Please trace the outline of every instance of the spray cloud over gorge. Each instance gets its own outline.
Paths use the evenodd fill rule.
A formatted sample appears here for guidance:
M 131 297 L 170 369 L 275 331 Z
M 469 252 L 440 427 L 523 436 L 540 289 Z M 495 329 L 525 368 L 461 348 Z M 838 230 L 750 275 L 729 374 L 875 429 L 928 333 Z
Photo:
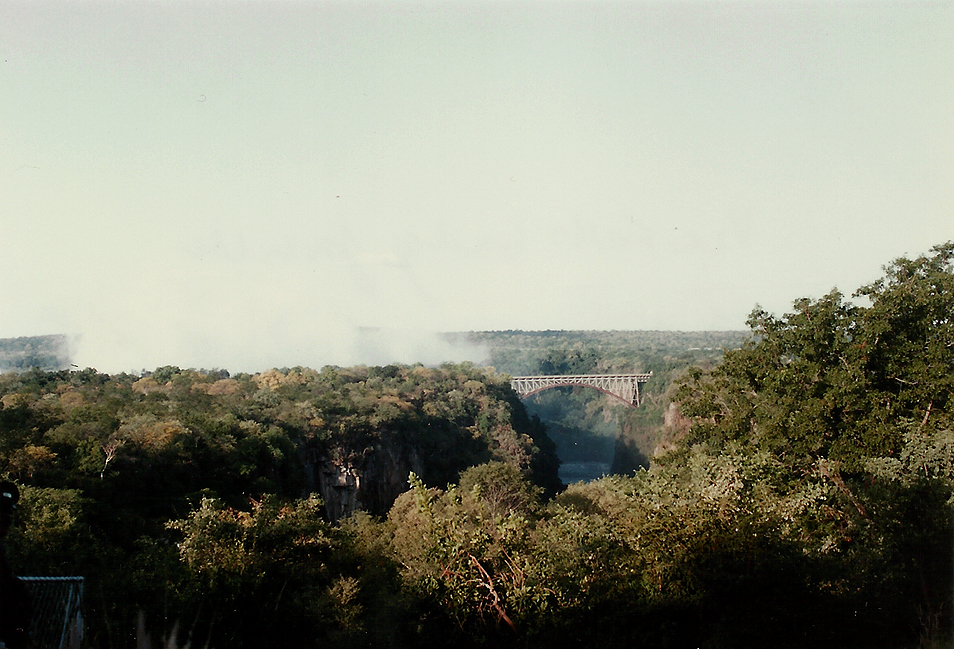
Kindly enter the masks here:
M 352 327 L 341 325 L 312 332 L 299 330 L 256 331 L 250 328 L 225 329 L 221 331 L 148 329 L 149 336 L 125 330 L 98 330 L 70 337 L 70 362 L 80 367 L 92 367 L 108 373 L 149 371 L 164 365 L 255 373 L 269 368 L 303 366 L 319 369 L 326 365 L 349 366 L 355 365 L 422 364 L 432 366 L 447 362 L 471 361 L 478 364 L 487 362 L 488 354 L 484 347 L 467 341 L 465 336 L 422 330 L 376 327 Z

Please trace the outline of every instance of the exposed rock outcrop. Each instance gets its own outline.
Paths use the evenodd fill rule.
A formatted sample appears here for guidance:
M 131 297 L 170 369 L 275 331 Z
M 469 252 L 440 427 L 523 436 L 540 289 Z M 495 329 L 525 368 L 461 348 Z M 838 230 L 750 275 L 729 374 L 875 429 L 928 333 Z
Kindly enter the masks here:
M 421 474 L 423 469 L 421 460 L 416 450 L 400 443 L 387 442 L 378 444 L 359 455 L 338 453 L 318 459 L 313 469 L 315 485 L 324 500 L 328 517 L 333 523 L 361 509 L 375 515 L 385 515 L 397 497 L 409 488 L 408 478 L 411 471 Z

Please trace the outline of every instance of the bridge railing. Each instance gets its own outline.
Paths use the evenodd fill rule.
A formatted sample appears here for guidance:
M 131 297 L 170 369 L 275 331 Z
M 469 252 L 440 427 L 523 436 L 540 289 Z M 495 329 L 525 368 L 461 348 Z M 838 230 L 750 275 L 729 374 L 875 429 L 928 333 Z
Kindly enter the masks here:
M 614 396 L 631 405 L 638 406 L 641 401 L 639 385 L 646 382 L 653 376 L 651 372 L 641 374 L 575 375 L 549 375 L 512 377 L 511 384 L 513 388 L 521 398 L 528 396 L 549 388 L 572 385 L 591 387 Z

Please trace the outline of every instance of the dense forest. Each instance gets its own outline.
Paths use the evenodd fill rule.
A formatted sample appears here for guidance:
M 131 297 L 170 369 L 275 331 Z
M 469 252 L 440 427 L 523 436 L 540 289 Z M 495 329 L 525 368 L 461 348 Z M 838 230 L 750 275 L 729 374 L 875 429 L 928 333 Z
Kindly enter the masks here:
M 732 333 L 674 356 L 670 351 L 606 353 L 627 334 L 609 331 L 598 354 L 566 332 L 507 332 L 513 352 L 490 343 L 496 370 L 470 365 L 274 369 L 250 376 L 166 367 L 140 375 L 103 375 L 94 370 L 8 373 L 0 376 L 0 473 L 21 486 L 21 508 L 6 545 L 9 562 L 22 574 L 86 576 L 87 645 L 95 647 L 180 646 L 314 647 L 329 642 L 338 646 L 875 647 L 951 646 L 954 551 L 954 242 L 914 259 L 899 259 L 886 266 L 884 277 L 847 298 L 840 292 L 798 301 L 782 317 L 755 309 L 745 338 Z M 565 487 L 557 479 L 557 449 L 545 427 L 509 389 L 509 373 L 547 373 L 543 361 L 559 371 L 654 371 L 652 410 L 630 409 L 653 451 L 647 468 Z M 529 348 L 555 350 L 544 359 Z M 558 346 L 540 339 L 560 335 Z

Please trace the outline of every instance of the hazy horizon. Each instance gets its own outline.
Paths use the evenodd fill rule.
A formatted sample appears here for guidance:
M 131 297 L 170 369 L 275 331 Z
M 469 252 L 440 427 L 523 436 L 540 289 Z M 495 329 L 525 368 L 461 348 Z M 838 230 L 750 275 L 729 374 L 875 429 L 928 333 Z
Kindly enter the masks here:
M 318 370 L 327 365 L 343 367 L 364 366 L 382 366 L 392 364 L 413 365 L 419 363 L 433 368 L 445 363 L 469 361 L 479 365 L 492 365 L 491 348 L 485 343 L 467 338 L 478 334 L 515 332 L 528 333 L 612 333 L 622 330 L 514 330 L 439 332 L 414 332 L 384 328 L 361 327 L 353 330 L 348 351 L 338 356 L 336 361 L 324 362 L 320 365 L 290 362 L 283 365 L 243 365 L 236 367 L 221 364 L 203 365 L 182 365 L 181 368 L 209 371 L 226 369 L 230 373 L 257 373 L 276 368 L 307 367 Z M 149 373 L 160 367 L 177 364 L 161 363 L 105 371 L 94 365 L 76 363 L 78 352 L 84 348 L 81 335 L 70 335 L 59 333 L 47 333 L 34 335 L 0 339 L 0 344 L 20 338 L 35 339 L 54 337 L 60 340 L 62 368 L 78 370 L 90 368 L 112 374 L 123 373 L 140 374 Z M 671 333 L 689 335 L 700 333 L 746 333 L 748 329 L 691 331 L 681 330 L 630 330 L 625 333 Z M 4 358 L 0 358 L 0 372 L 11 371 L 5 364 Z M 686 349 L 702 349 L 697 346 Z M 7 348 L 7 354 L 15 348 Z M 632 371 L 641 371 L 640 367 Z
M 417 356 L 467 355 L 473 351 L 440 346 L 435 332 L 508 330 L 742 330 L 755 304 L 781 315 L 800 297 L 819 297 L 836 287 L 846 294 L 881 277 L 883 264 L 954 238 L 954 2 L 520 2 L 144 1 L 11 0 L 0 6 L 0 339 L 57 332 L 80 338 L 74 362 L 110 373 L 168 365 L 249 371 L 284 366 L 428 361 Z M 367 337 L 374 328 L 394 335 Z

